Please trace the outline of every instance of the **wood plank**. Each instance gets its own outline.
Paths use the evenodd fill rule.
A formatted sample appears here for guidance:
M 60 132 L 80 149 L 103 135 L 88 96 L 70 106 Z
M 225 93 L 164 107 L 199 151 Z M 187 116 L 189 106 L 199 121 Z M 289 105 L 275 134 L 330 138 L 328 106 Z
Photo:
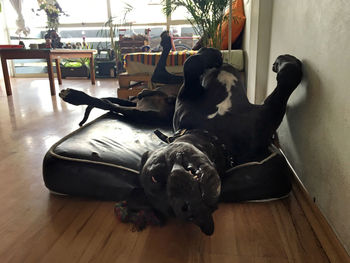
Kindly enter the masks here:
M 30 79 L 12 79 L 14 97 L 8 98 L 4 92 L 0 91 L 0 142 L 1 146 L 0 161 L 0 197 L 2 201 L 0 208 L 0 262 L 153 262 L 208 262 L 212 263 L 221 262 L 330 262 L 293 194 L 288 199 L 265 203 L 220 204 L 219 209 L 214 213 L 215 233 L 210 237 L 203 235 L 197 227 L 174 219 L 169 221 L 164 227 L 149 227 L 141 232 L 132 232 L 132 225 L 119 222 L 114 215 L 114 203 L 80 198 L 54 196 L 49 193 L 42 180 L 41 167 L 44 155 L 50 146 L 60 138 L 77 128 L 86 108 L 69 105 L 58 98 L 42 91 L 47 84 L 47 79 Z M 118 81 L 114 79 L 100 79 L 101 85 L 95 86 L 88 80 L 66 80 L 58 89 L 71 88 L 83 90 L 94 96 L 101 97 L 117 96 Z M 93 110 L 91 114 L 90 120 L 105 112 L 100 110 Z
M 350 258 L 345 249 L 339 240 L 329 224 L 319 209 L 313 201 L 299 180 L 296 177 L 292 185 L 298 204 L 305 213 L 309 223 L 311 226 L 324 250 L 331 262 L 350 262 Z

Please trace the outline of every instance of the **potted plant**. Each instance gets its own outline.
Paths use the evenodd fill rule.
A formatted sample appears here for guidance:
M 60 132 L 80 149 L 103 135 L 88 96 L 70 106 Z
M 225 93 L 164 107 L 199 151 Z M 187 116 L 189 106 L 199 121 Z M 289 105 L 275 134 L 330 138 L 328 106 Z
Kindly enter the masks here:
M 89 77 L 90 75 L 90 59 L 88 58 L 82 58 L 78 59 L 70 60 L 65 60 L 64 62 L 60 64 L 61 74 L 62 78 L 71 77 Z
M 221 27 L 223 20 L 228 18 L 225 15 L 225 11 L 229 5 L 230 0 L 195 0 L 191 1 L 183 0 L 162 0 L 163 7 L 164 13 L 168 16 L 179 7 L 185 7 L 191 16 L 188 20 L 192 25 L 197 32 L 196 33 L 201 36 L 202 46 L 210 46 L 220 48 L 221 42 Z
M 122 17 L 118 19 L 117 17 L 111 17 L 106 21 L 101 29 L 97 32 L 97 36 L 100 37 L 105 38 L 105 42 L 98 43 L 97 48 L 98 52 L 105 51 L 108 53 L 109 57 L 115 61 L 118 72 L 123 70 L 123 63 L 122 59 L 121 48 L 119 44 L 119 41 L 115 41 L 116 36 L 119 34 L 119 27 L 122 25 L 126 25 L 126 18 L 129 13 L 133 10 L 133 6 L 128 3 L 123 3 L 125 4 Z M 99 60 L 98 55 L 96 63 L 97 65 Z
M 62 43 L 60 42 L 60 38 L 57 32 L 59 24 L 59 17 L 62 15 L 68 16 L 62 9 L 56 0 L 37 0 L 39 7 L 36 11 L 33 8 L 32 11 L 38 15 L 40 14 L 37 12 L 43 11 L 45 12 L 47 19 L 47 26 L 48 30 L 45 35 L 44 37 L 47 42 L 45 47 L 54 47 L 52 48 L 62 47 Z

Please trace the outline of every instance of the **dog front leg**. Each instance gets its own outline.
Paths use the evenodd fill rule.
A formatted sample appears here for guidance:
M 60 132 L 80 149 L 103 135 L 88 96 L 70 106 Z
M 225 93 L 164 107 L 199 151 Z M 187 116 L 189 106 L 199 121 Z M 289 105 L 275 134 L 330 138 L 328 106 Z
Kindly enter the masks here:
M 283 55 L 278 57 L 273 65 L 273 71 L 277 73 L 276 80 L 277 78 L 277 86 L 273 92 L 265 99 L 263 106 L 263 111 L 266 115 L 264 120 L 268 120 L 272 130 L 275 131 L 280 124 L 286 111 L 287 102 L 292 93 L 300 83 L 302 78 L 302 63 L 296 58 L 290 55 Z

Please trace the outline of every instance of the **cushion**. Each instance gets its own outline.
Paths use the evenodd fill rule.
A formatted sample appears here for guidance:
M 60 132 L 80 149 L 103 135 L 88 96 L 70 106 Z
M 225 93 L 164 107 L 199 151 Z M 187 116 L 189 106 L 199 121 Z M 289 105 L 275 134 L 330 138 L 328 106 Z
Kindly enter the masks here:
M 51 147 L 44 158 L 43 165 L 43 178 L 47 188 L 57 193 L 79 196 L 89 197 L 108 200 L 124 200 L 133 189 L 140 187 L 138 179 L 139 167 L 140 161 L 143 153 L 148 150 L 152 150 L 164 143 L 152 132 L 156 129 L 149 125 L 138 123 L 130 123 L 121 116 L 116 114 L 108 113 L 100 117 L 63 138 Z M 171 127 L 164 127 L 159 129 L 166 134 L 171 134 Z
M 46 187 L 52 191 L 58 193 L 76 196 L 89 197 L 97 199 L 119 201 L 126 200 L 133 191 L 138 192 L 141 188 L 138 178 L 140 161 L 143 153 L 149 150 L 151 151 L 165 144 L 154 134 L 154 130 L 158 129 L 167 135 L 172 135 L 171 127 L 157 127 L 141 123 L 132 123 L 118 114 L 107 113 L 73 132 L 54 144 L 45 155 L 43 163 L 43 177 Z M 259 162 L 252 162 L 236 166 L 228 170 L 222 179 L 222 201 L 231 202 L 257 200 L 282 197 L 289 193 L 291 186 L 289 178 L 291 172 L 285 159 L 278 149 L 272 147 L 270 156 Z
M 239 36 L 241 33 L 244 27 L 246 18 L 244 12 L 243 4 L 243 0 L 237 0 L 232 2 L 232 14 L 233 14 L 231 34 L 231 43 L 233 44 Z M 226 17 L 222 24 L 221 31 L 221 49 L 223 50 L 227 50 L 228 48 L 228 44 L 229 22 L 229 10 L 227 10 L 225 15 Z
M 143 73 L 152 74 L 160 58 L 161 54 L 160 52 L 153 53 L 145 52 L 140 52 L 138 53 L 129 53 L 124 56 L 124 66 L 128 74 L 138 74 Z M 168 72 L 175 74 L 183 74 L 183 65 L 186 59 L 190 56 L 197 53 L 197 51 L 171 51 L 168 56 L 166 64 L 166 68 Z M 244 71 L 244 57 L 243 50 L 239 49 L 240 50 L 232 50 L 230 54 L 227 50 L 222 50 L 223 59 L 225 63 L 229 63 L 240 71 Z
M 285 158 L 277 148 L 272 144 L 269 149 L 271 153 L 268 157 L 258 162 L 250 162 L 239 165 L 227 170 L 222 180 L 221 201 L 228 202 L 255 201 L 263 201 L 285 197 L 291 190 L 291 179 L 293 174 L 288 163 Z

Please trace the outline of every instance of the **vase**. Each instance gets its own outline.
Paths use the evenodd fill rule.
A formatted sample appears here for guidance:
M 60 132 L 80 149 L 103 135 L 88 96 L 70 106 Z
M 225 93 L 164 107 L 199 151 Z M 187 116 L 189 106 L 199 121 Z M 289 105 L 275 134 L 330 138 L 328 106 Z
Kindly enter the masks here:
M 53 29 L 49 29 L 45 35 L 45 40 L 46 40 L 50 39 L 51 43 L 51 48 L 61 48 L 63 47 L 63 43 L 60 41 L 61 39 L 58 33 Z

